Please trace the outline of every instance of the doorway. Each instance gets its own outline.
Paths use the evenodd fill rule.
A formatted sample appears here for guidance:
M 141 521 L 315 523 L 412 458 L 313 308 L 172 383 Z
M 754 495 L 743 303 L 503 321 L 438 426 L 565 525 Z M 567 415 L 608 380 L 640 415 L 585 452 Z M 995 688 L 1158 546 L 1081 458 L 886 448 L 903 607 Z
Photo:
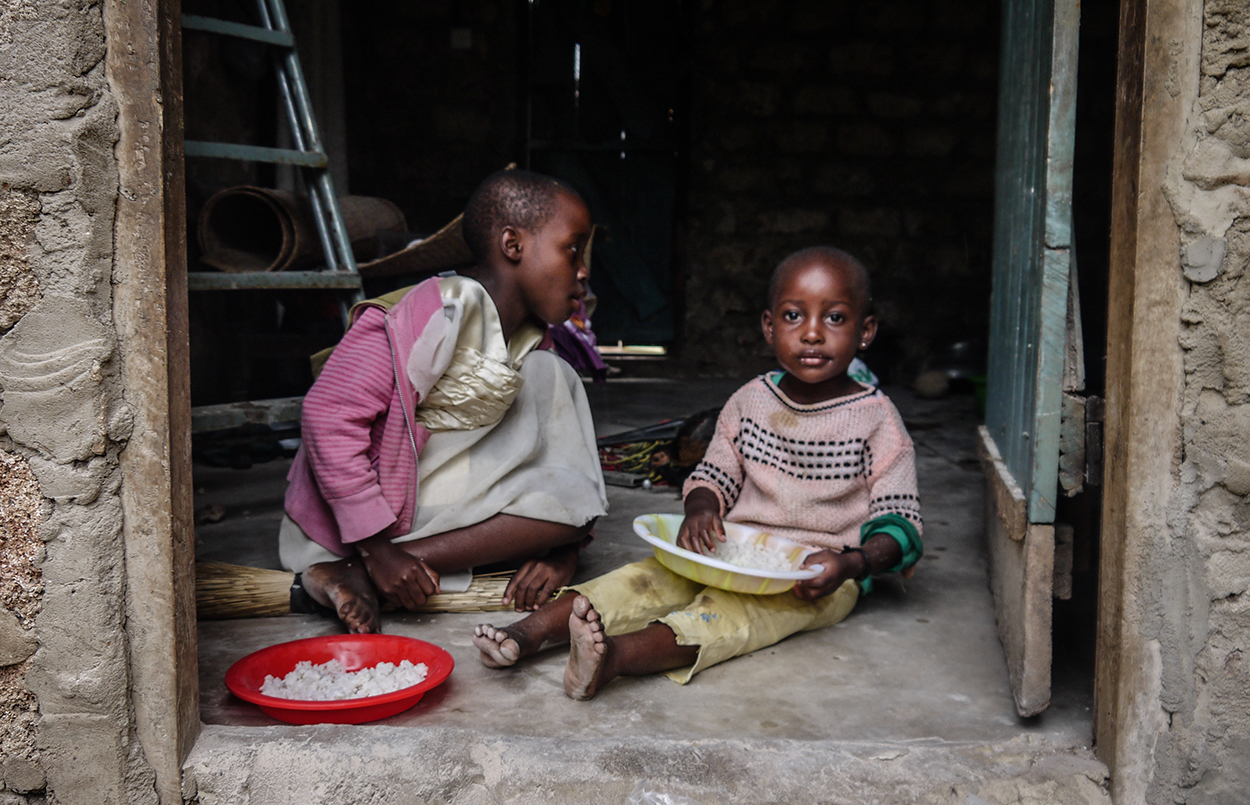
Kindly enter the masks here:
M 594 246 L 592 288 L 599 301 L 594 317 L 595 330 L 603 343 L 671 344 L 674 339 L 678 281 L 674 249 L 686 112 L 685 2 L 613 2 L 609 0 L 540 0 L 526 4 L 524 44 L 524 163 L 530 168 L 568 181 L 583 195 L 599 228 Z

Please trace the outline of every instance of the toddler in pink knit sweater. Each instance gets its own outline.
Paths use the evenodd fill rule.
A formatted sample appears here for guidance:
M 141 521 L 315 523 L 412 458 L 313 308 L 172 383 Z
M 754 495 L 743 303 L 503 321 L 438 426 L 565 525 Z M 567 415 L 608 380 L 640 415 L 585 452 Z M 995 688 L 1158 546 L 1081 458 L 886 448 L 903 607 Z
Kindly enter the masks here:
M 582 584 L 509 627 L 478 626 L 473 639 L 488 667 L 506 667 L 552 643 L 572 643 L 564 681 L 567 696 L 587 700 L 615 676 L 665 672 L 682 684 L 707 666 L 763 648 L 795 633 L 837 623 L 849 614 L 874 573 L 910 570 L 923 553 L 913 445 L 893 404 L 876 388 L 862 385 L 847 375 L 852 359 L 873 340 L 878 325 L 870 312 L 871 290 L 866 269 L 848 253 L 829 247 L 813 247 L 788 256 L 773 272 L 761 328 L 782 369 L 751 380 L 725 403 L 707 454 L 684 485 L 684 518 L 677 544 L 689 550 L 712 555 L 724 540 L 724 519 L 770 531 L 814 548 L 802 565 L 823 567 L 816 577 L 796 583 L 792 594 L 746 595 L 704 586 L 669 571 L 651 557 Z

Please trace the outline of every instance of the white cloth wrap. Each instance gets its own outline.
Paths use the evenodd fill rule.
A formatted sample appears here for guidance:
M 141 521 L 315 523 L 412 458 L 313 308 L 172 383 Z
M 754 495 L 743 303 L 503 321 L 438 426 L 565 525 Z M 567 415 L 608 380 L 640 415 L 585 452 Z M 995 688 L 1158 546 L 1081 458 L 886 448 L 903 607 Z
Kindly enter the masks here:
M 539 349 L 523 359 L 520 374 L 523 381 L 518 397 L 497 423 L 470 430 L 433 432 L 421 455 L 418 505 L 411 533 L 394 539 L 397 544 L 477 524 L 499 513 L 578 526 L 607 513 L 607 501 L 589 406 L 580 378 L 567 363 L 552 353 Z M 341 558 L 308 538 L 293 521 L 285 517 L 279 532 L 279 549 L 283 566 L 297 573 L 311 565 Z M 442 584 L 445 591 L 452 591 L 450 578 Z
M 520 371 L 523 382 L 517 398 L 497 423 L 470 430 L 443 431 L 432 434 L 421 455 L 418 506 L 411 533 L 394 541 L 408 541 L 479 523 L 499 513 L 578 526 L 606 513 L 607 502 L 588 402 L 579 377 L 565 361 L 547 351 L 535 351 L 525 358 Z
M 421 398 L 415 416 L 416 421 L 432 432 L 472 429 L 497 422 L 515 399 L 522 381 L 517 371 L 522 361 L 542 340 L 545 331 L 530 321 L 523 322 L 506 343 L 497 310 L 483 286 L 462 276 L 440 278 L 440 291 L 444 304 L 444 317 L 431 319 L 415 343 L 406 360 L 405 371 Z
M 428 324 L 405 362 L 405 369 L 422 399 L 415 417 L 432 432 L 419 460 L 418 503 L 411 532 L 394 540 L 397 544 L 480 523 L 499 513 L 578 526 L 606 513 L 607 503 L 589 406 L 582 383 L 572 367 L 552 353 L 533 349 L 542 340 L 543 330 L 526 322 L 505 345 L 497 311 L 483 287 L 475 282 L 453 277 L 440 280 L 445 316 Z M 309 539 L 295 523 L 285 516 L 279 532 L 279 551 L 283 566 L 300 573 L 312 564 L 341 558 Z M 449 592 L 454 583 L 447 577 L 441 586 Z

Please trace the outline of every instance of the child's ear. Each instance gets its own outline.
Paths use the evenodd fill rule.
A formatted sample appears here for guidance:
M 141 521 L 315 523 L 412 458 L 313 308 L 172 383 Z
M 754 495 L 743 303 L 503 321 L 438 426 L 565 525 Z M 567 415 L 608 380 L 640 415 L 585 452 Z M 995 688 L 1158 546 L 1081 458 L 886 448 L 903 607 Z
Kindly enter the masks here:
M 514 226 L 505 226 L 500 231 L 499 240 L 500 250 L 509 261 L 516 263 L 520 261 L 523 250 L 523 240 L 522 233 Z
M 875 316 L 869 315 L 864 317 L 861 328 L 860 350 L 865 349 L 873 342 L 877 333 L 878 325 Z
M 770 310 L 764 310 L 761 316 L 761 327 L 767 344 L 773 346 L 773 317 Z

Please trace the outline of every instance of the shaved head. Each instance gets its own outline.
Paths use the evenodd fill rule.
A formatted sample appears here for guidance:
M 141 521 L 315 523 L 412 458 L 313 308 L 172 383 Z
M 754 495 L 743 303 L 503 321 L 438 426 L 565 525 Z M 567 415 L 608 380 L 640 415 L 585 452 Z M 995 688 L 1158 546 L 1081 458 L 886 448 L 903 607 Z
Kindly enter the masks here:
M 830 246 L 814 246 L 794 252 L 781 261 L 774 270 L 771 276 L 768 289 L 768 306 L 770 310 L 776 305 L 778 293 L 786 280 L 798 269 L 816 265 L 822 265 L 832 270 L 844 271 L 850 279 L 857 299 L 860 316 L 867 315 L 871 307 L 871 282 L 867 270 L 855 257 L 840 249 Z
M 562 193 L 581 199 L 571 187 L 552 177 L 523 170 L 511 169 L 498 171 L 486 178 L 473 193 L 466 206 L 462 227 L 463 237 L 478 266 L 484 265 L 492 253 L 497 235 L 504 228 L 509 226 L 529 232 L 537 232 L 548 222 L 556 208 L 556 200 Z

